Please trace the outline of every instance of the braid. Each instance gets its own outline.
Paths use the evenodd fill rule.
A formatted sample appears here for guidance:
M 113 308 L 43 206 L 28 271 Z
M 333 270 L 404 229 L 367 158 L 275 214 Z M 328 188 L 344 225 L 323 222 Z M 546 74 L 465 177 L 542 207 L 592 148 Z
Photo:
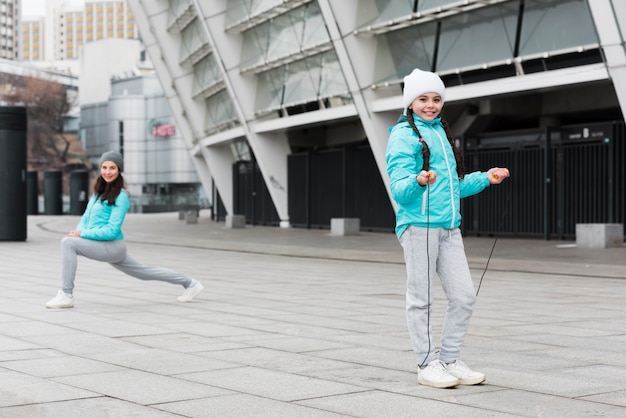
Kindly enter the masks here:
M 423 165 L 422 170 L 427 171 L 429 170 L 429 164 L 430 152 L 429 148 L 427 144 L 423 139 L 421 134 L 415 124 L 413 116 L 413 112 L 411 108 L 407 108 L 407 113 L 408 121 L 410 125 L 417 135 L 422 145 Z
M 457 172 L 459 179 L 463 179 L 465 174 L 465 169 L 463 161 L 463 156 L 459 148 L 455 144 L 454 140 L 453 140 L 449 130 L 449 126 L 447 122 L 442 119 L 441 121 L 448 140 L 451 146 L 454 153 L 455 158 L 457 167 Z

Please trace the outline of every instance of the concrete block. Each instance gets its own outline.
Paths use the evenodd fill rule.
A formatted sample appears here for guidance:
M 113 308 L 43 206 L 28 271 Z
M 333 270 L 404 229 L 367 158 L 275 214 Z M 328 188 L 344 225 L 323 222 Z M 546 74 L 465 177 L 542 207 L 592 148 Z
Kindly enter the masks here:
M 187 210 L 186 213 L 185 218 L 186 224 L 196 224 L 198 221 L 198 211 L 194 210 Z
M 338 235 L 342 236 L 351 235 L 358 235 L 360 231 L 360 218 L 331 218 L 331 235 Z
M 576 241 L 577 247 L 584 248 L 598 248 L 621 247 L 624 243 L 624 231 L 623 224 L 616 224 L 590 223 L 588 224 L 576 224 Z
M 243 215 L 226 215 L 225 223 L 227 228 L 244 228 L 245 226 L 245 216 Z
M 178 217 L 179 220 L 185 220 L 187 211 L 185 210 L 179 210 L 178 213 L 179 216 Z

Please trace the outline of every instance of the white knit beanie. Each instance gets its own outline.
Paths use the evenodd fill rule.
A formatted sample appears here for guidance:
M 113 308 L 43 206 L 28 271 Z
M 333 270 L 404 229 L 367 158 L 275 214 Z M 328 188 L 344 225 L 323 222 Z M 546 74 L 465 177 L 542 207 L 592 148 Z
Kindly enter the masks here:
M 404 111 L 409 107 L 416 98 L 426 93 L 436 93 L 440 95 L 443 102 L 445 102 L 445 85 L 439 76 L 432 72 L 423 71 L 419 69 L 414 69 L 410 74 L 404 77 L 403 101 Z

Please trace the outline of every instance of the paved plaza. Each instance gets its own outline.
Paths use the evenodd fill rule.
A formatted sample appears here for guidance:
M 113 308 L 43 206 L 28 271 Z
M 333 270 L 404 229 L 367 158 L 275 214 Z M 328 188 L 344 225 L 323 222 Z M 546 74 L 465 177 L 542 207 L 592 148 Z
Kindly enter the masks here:
M 29 216 L 27 242 L 0 241 L 0 286 L 3 302 L 0 306 L 0 417 L 568 417 L 625 417 L 626 411 L 626 248 L 579 249 L 571 242 L 469 236 L 464 242 L 477 287 L 495 241 L 495 248 L 481 286 L 462 357 L 468 365 L 487 374 L 485 384 L 442 390 L 416 384 L 416 361 L 410 347 L 404 312 L 405 275 L 401 249 L 393 233 L 364 232 L 357 236 L 332 236 L 328 230 L 285 229 L 257 226 L 229 230 L 201 213 L 197 224 L 188 224 L 174 213 L 128 215 L 124 229 L 130 253 L 143 262 L 183 272 L 203 282 L 206 290 L 189 304 L 176 303 L 183 287 L 129 278 L 106 264 L 79 258 L 74 309 L 50 310 L 43 306 L 60 289 L 60 238 L 77 224 L 78 216 Z M 437 336 L 441 330 L 445 301 L 437 285 L 433 320 Z

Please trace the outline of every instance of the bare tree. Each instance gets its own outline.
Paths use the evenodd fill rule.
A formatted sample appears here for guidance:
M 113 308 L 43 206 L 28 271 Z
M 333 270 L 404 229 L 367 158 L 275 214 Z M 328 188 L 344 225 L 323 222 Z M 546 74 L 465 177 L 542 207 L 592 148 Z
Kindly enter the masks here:
M 2 80 L 5 87 L 2 93 L 3 99 L 6 103 L 25 106 L 27 110 L 28 124 L 27 136 L 29 161 L 36 161 L 47 168 L 58 168 L 66 163 L 70 142 L 64 135 L 63 131 L 64 117 L 72 106 L 68 99 L 66 88 L 61 84 L 52 81 L 30 77 L 22 77 L 4 74 Z

